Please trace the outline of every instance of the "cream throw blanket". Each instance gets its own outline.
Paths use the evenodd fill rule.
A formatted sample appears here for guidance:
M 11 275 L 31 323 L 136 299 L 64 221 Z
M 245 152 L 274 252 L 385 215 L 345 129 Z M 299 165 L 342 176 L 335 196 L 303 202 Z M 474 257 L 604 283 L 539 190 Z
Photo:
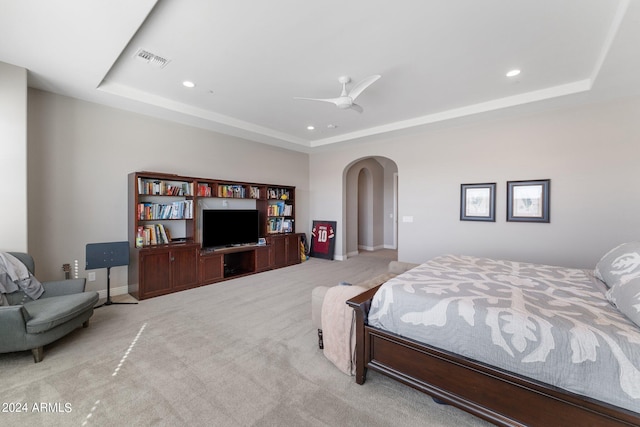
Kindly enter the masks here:
M 327 290 L 323 303 L 321 316 L 324 346 L 324 355 L 339 369 L 347 375 L 355 375 L 355 333 L 353 309 L 346 304 L 347 300 L 367 290 L 367 288 L 359 286 L 333 286 Z

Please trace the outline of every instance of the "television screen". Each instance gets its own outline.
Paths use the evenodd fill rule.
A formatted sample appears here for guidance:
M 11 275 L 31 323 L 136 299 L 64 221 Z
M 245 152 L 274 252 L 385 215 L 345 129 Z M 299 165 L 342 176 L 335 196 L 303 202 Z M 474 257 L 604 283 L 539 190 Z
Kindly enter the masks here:
M 202 244 L 203 248 L 212 248 L 248 244 L 254 244 L 258 242 L 259 234 L 259 215 L 258 210 L 234 210 L 230 209 L 216 210 L 206 209 L 202 211 Z

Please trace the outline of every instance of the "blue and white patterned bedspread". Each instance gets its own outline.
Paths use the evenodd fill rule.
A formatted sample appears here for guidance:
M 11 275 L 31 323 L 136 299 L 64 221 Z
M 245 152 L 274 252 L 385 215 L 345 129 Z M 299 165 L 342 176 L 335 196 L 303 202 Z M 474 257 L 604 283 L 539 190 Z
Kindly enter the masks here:
M 448 255 L 436 258 L 386 282 L 375 295 L 368 319 L 369 325 L 576 393 L 640 413 L 640 329 L 605 299 L 605 286 L 588 271 L 584 270 L 463 256 Z

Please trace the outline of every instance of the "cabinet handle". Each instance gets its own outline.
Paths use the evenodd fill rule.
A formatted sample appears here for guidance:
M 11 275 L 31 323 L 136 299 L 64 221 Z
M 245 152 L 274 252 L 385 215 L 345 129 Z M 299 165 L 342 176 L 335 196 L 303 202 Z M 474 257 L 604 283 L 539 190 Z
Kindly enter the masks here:
M 174 257 L 170 257 L 170 261 L 172 262 L 176 259 Z

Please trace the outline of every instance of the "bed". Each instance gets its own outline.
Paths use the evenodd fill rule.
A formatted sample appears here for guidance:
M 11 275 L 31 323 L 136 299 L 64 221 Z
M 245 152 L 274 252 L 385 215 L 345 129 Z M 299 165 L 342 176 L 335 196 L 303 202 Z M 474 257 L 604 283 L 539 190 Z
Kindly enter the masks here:
M 454 405 L 498 425 L 640 425 L 640 302 L 640 244 L 632 243 L 615 248 L 603 257 L 594 271 L 464 256 L 442 256 L 429 261 L 349 300 L 348 304 L 354 309 L 356 325 L 356 382 L 363 385 L 367 370 L 380 372 L 428 394 L 438 401 Z

